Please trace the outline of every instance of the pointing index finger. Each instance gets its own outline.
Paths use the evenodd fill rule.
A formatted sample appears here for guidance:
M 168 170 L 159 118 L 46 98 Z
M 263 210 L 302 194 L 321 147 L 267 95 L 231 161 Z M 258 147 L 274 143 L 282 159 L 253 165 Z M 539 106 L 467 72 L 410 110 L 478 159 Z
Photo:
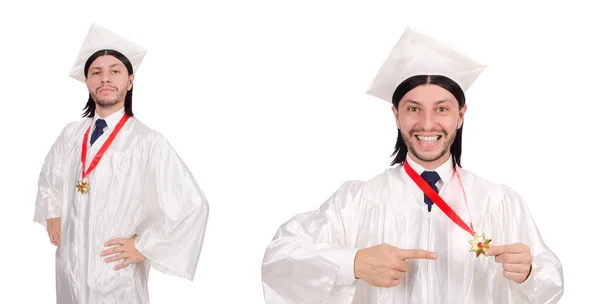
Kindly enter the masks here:
M 521 244 L 507 244 L 509 245 L 495 246 L 490 246 L 490 248 L 486 250 L 486 256 L 495 256 L 508 253 L 512 253 L 516 254 L 525 252 L 526 251 L 523 245 Z
M 401 251 L 399 255 L 404 259 L 436 259 L 438 255 L 433 252 L 425 250 L 419 249 L 411 249 L 409 250 L 401 250 Z

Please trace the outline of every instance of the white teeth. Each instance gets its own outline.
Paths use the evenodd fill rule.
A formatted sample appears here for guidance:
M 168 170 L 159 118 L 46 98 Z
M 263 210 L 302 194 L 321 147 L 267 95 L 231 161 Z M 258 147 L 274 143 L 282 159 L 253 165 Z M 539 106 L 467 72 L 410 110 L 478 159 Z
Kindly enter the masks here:
M 418 139 L 423 142 L 429 143 L 437 141 L 440 137 L 441 136 L 417 136 Z

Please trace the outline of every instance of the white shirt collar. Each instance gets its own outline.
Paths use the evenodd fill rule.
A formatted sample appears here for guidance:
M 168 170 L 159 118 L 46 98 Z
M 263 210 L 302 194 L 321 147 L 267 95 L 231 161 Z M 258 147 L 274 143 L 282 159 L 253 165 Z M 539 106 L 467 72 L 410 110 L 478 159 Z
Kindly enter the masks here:
M 453 172 L 453 165 L 452 156 L 451 154 L 447 161 L 442 164 L 438 167 L 433 170 L 426 170 L 429 171 L 436 171 L 440 177 L 442 182 L 445 184 L 449 181 L 452 176 Z M 407 154 L 406 160 L 410 165 L 419 175 L 423 173 L 426 169 L 417 163 L 411 158 L 409 154 Z
M 114 113 L 104 118 L 107 124 L 107 127 L 110 129 L 114 128 L 118 123 L 124 114 L 125 110 L 123 106 L 121 109 Z M 93 120 L 93 126 L 95 126 L 96 121 L 101 118 L 99 117 L 97 113 L 95 113 Z

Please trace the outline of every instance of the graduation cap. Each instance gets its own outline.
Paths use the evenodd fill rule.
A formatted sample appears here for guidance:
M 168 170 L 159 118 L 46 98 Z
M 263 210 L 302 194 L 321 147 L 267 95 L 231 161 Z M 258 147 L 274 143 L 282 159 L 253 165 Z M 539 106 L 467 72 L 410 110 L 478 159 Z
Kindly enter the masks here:
M 443 43 L 412 28 L 408 27 L 394 47 L 383 64 L 366 93 L 391 103 L 393 94 L 399 84 L 408 78 L 418 75 L 441 75 L 449 78 L 459 84 L 462 90 L 466 92 L 479 75 L 487 67 L 473 59 Z
M 135 73 L 139 67 L 143 59 L 147 52 L 147 50 L 116 34 L 96 24 L 92 23 L 92 24 L 83 42 L 78 55 L 69 75 L 71 77 L 85 83 L 84 67 L 86 62 L 91 55 L 97 51 L 104 49 L 112 49 L 121 53 L 127 57 L 131 63 L 133 68 L 133 72 Z

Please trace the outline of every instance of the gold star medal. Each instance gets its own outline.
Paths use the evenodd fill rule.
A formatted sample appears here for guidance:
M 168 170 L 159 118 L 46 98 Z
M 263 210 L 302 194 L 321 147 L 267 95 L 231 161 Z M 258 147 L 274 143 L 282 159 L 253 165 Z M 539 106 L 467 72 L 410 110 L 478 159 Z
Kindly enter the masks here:
M 79 180 L 76 186 L 79 193 L 80 192 L 82 194 L 88 193 L 89 189 L 89 185 L 88 182 L 83 182 L 85 181 Z
M 486 238 L 484 233 L 480 235 L 474 234 L 474 239 L 469 241 L 471 245 L 471 250 L 470 248 L 469 252 L 475 252 L 477 257 L 482 254 L 485 255 L 486 250 L 490 248 L 490 244 L 491 240 Z

